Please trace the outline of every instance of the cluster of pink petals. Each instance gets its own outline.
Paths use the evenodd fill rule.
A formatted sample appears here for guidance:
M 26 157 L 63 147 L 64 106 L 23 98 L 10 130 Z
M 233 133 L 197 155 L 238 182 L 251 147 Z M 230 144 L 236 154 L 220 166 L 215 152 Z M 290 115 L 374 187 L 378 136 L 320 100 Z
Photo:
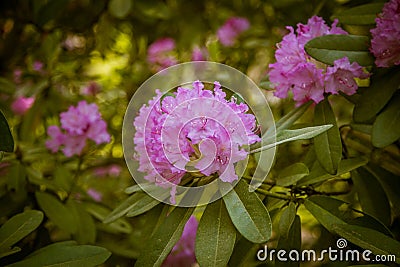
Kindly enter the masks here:
M 89 188 L 86 192 L 93 200 L 97 202 L 101 202 L 101 201 L 103 197 L 102 193 L 92 188 Z
M 204 47 L 199 47 L 197 46 L 193 48 L 191 58 L 192 61 L 204 61 L 206 60 L 208 56 L 208 52 L 206 48 Z
M 119 165 L 115 164 L 114 164 L 107 166 L 103 167 L 99 167 L 95 169 L 94 168 L 93 174 L 98 177 L 103 177 L 108 176 L 117 177 L 121 174 L 122 170 L 122 169 Z
M 35 101 L 35 98 L 33 97 L 25 97 L 19 96 L 21 97 L 17 97 L 11 105 L 11 109 L 15 114 L 20 115 L 24 115 L 33 105 Z
M 231 17 L 218 29 L 217 34 L 219 40 L 222 44 L 223 45 L 229 47 L 234 45 L 236 40 L 240 34 L 248 29 L 249 29 L 250 25 L 249 21 L 245 18 L 239 17 Z
M 179 63 L 174 53 L 175 45 L 175 41 L 171 38 L 160 38 L 151 44 L 148 49 L 147 54 L 147 59 L 148 63 L 152 66 L 155 71 L 159 71 L 166 68 Z
M 89 104 L 85 101 L 80 101 L 77 106 L 70 106 L 67 112 L 60 113 L 61 129 L 57 126 L 49 126 L 46 133 L 52 138 L 46 141 L 46 147 L 54 153 L 58 151 L 62 146 L 62 152 L 68 157 L 75 155 L 80 155 L 87 142 L 87 139 L 93 140 L 97 144 L 106 143 L 110 141 L 110 136 L 107 131 L 107 124 L 101 117 L 97 105 L 93 103 Z
M 136 131 L 134 138 L 135 148 L 140 166 L 138 170 L 147 174 L 145 179 L 163 187 L 171 187 L 171 202 L 174 202 L 175 191 L 186 171 L 185 167 L 196 154 L 194 147 L 198 146 L 201 156 L 194 167 L 203 174 L 208 176 L 216 173 L 223 182 L 232 182 L 238 179 L 233 164 L 246 158 L 247 152 L 241 146 L 257 142 L 261 139 L 253 132 L 256 127 L 255 115 L 247 114 L 248 106 L 243 103 L 238 104 L 233 100 L 227 101 L 219 83 L 214 82 L 214 91 L 205 90 L 202 82 L 195 81 L 192 88 L 179 87 L 173 95 L 162 98 L 162 94 L 157 90 L 157 96 L 150 100 L 147 106 L 144 104 L 135 120 L 134 124 Z
M 339 90 L 348 95 L 354 94 L 358 87 L 354 78 L 367 78 L 369 75 L 363 71 L 362 67 L 357 63 L 350 63 L 347 57 L 335 61 L 333 66 L 328 67 L 326 71 L 315 64 L 307 54 L 304 49 L 305 44 L 312 39 L 316 37 L 331 34 L 348 34 L 337 25 L 336 19 L 330 28 L 323 19 L 314 15 L 309 19 L 307 24 L 297 24 L 296 33 L 292 27 L 286 27 L 290 32 L 284 36 L 282 41 L 277 46 L 278 48 L 275 54 L 276 63 L 270 64 L 269 79 L 273 83 L 276 90 L 274 95 L 280 98 L 286 98 L 291 89 L 294 99 L 298 105 L 311 100 L 318 103 L 324 99 L 324 93 L 338 94 Z
M 175 245 L 170 253 L 161 266 L 166 267 L 184 267 L 191 266 L 196 263 L 195 250 L 195 240 L 198 226 L 198 222 L 196 218 L 192 215 L 187 222 L 185 226 L 181 237 Z
M 391 0 L 384 5 L 382 14 L 376 19 L 376 28 L 371 30 L 372 37 L 371 44 L 371 51 L 376 58 L 375 63 L 378 67 L 388 67 L 400 64 L 400 0 Z

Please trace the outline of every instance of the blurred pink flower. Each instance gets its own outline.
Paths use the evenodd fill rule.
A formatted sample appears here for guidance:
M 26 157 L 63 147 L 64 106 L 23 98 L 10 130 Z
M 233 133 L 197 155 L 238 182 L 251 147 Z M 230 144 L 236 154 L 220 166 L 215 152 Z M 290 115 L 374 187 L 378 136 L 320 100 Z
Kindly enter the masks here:
M 205 47 L 200 48 L 200 47 L 197 46 L 193 48 L 191 58 L 192 61 L 205 61 L 207 58 L 208 57 L 208 53 Z
M 147 60 L 156 72 L 166 68 L 178 63 L 178 61 L 173 53 L 175 48 L 175 41 L 171 38 L 161 38 L 152 43 L 149 47 L 147 53 Z
M 400 0 L 391 0 L 384 5 L 382 14 L 381 14 L 375 19 L 376 23 L 376 28 L 371 30 L 372 37 L 370 50 L 376 58 L 375 63 L 378 67 L 388 67 L 400 64 Z
M 11 105 L 11 108 L 14 113 L 18 115 L 24 115 L 33 105 L 35 101 L 35 97 L 25 97 L 19 96 L 21 97 L 17 97 Z
M 197 219 L 192 215 L 187 222 L 185 226 L 181 237 L 175 245 L 170 253 L 165 260 L 162 265 L 164 267 L 189 267 L 196 263 L 195 250 L 195 242 L 198 225 Z
M 101 193 L 96 190 L 92 188 L 89 188 L 86 193 L 94 200 L 97 202 L 100 202 L 101 201 L 103 196 L 102 193 Z
M 253 131 L 256 127 L 255 117 L 251 114 L 247 114 L 248 107 L 245 103 L 238 104 L 233 101 L 227 101 L 219 83 L 214 82 L 214 91 L 205 90 L 202 82 L 196 80 L 193 84 L 193 89 L 183 87 L 179 87 L 173 96 L 167 96 L 160 100 L 162 94 L 157 89 L 157 96 L 149 101 L 148 106 L 144 105 L 135 119 L 134 124 L 136 131 L 134 138 L 135 148 L 139 162 L 139 171 L 146 173 L 145 179 L 163 187 L 171 187 L 171 202 L 174 203 L 174 191 L 186 172 L 185 166 L 196 154 L 194 147 L 197 147 L 202 155 L 194 167 L 204 175 L 218 174 L 220 179 L 225 182 L 232 182 L 238 179 L 233 164 L 247 157 L 247 152 L 239 147 L 261 140 Z
M 20 68 L 16 68 L 15 70 L 14 68 L 13 75 L 14 82 L 18 84 L 22 82 L 22 76 L 23 72 Z
M 249 21 L 245 18 L 239 17 L 230 17 L 217 31 L 218 38 L 222 45 L 229 47 L 234 45 L 236 40 L 241 33 L 249 29 L 250 25 Z
M 43 62 L 36 60 L 32 65 L 34 71 L 40 72 L 42 71 L 44 66 Z
M 318 103 L 324 99 L 324 93 L 328 93 L 337 94 L 340 90 L 347 94 L 354 94 L 358 87 L 354 78 L 367 78 L 369 75 L 363 72 L 362 67 L 354 61 L 351 65 L 347 57 L 335 61 L 333 67 L 328 67 L 326 72 L 312 61 L 311 57 L 304 51 L 304 45 L 313 38 L 329 34 L 348 34 L 344 30 L 336 26 L 338 22 L 336 19 L 330 28 L 321 17 L 314 16 L 309 19 L 307 24 L 298 23 L 296 31 L 291 27 L 287 27 L 289 33 L 283 37 L 282 41 L 277 46 L 277 50 L 275 54 L 276 62 L 269 65 L 269 78 L 275 89 L 275 96 L 282 98 L 286 98 L 291 90 L 297 106 L 311 100 Z M 339 75 L 346 75 L 340 79 Z
M 94 175 L 98 177 L 110 176 L 114 177 L 118 177 L 121 173 L 122 170 L 120 166 L 115 164 L 114 164 L 107 166 L 103 167 L 99 167 L 95 169 L 94 170 Z
M 47 133 L 52 138 L 46 141 L 46 147 L 54 153 L 58 151 L 61 146 L 63 146 L 62 151 L 68 157 L 75 155 L 80 155 L 87 142 L 87 139 L 91 139 L 97 144 L 106 143 L 110 141 L 110 136 L 107 131 L 107 123 L 102 119 L 96 104 L 89 104 L 85 101 L 80 101 L 76 107 L 72 106 L 71 105 L 67 111 L 60 114 L 61 128 L 65 131 L 64 134 L 58 126 L 51 126 L 47 129 Z
M 85 86 L 81 89 L 81 94 L 89 96 L 94 96 L 98 94 L 100 92 L 101 88 L 100 84 L 94 81 L 91 81 Z

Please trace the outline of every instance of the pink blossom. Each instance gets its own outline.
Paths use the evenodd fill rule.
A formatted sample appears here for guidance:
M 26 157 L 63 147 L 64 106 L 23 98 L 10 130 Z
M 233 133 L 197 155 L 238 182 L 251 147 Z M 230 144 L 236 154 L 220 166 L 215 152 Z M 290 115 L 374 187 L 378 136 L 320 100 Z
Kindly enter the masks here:
M 81 89 L 81 93 L 84 95 L 90 96 L 94 96 L 98 94 L 100 92 L 101 88 L 101 87 L 97 82 L 93 81 L 91 81 L 85 86 Z
M 225 46 L 229 47 L 234 45 L 236 40 L 241 33 L 249 29 L 250 25 L 249 21 L 245 18 L 239 17 L 231 17 L 218 29 L 217 33 L 219 41 Z
M 192 61 L 203 61 L 207 59 L 208 53 L 205 47 L 201 48 L 196 46 L 196 47 L 193 48 L 191 58 Z
M 185 226 L 181 237 L 175 245 L 170 253 L 165 260 L 162 265 L 164 267 L 186 267 L 191 266 L 196 263 L 195 252 L 195 242 L 198 225 L 197 219 L 192 215 L 187 222 Z
M 13 75 L 14 82 L 18 84 L 22 82 L 22 78 L 23 72 L 20 68 L 16 68 L 15 70 L 14 68 Z
M 39 72 L 41 72 L 42 71 L 44 66 L 43 62 L 36 60 L 32 65 L 34 71 Z
M 369 75 L 363 72 L 361 67 L 354 61 L 350 66 L 349 59 L 345 58 L 335 61 L 333 67 L 328 67 L 325 72 L 322 62 L 318 65 L 313 62 L 311 58 L 304 50 L 304 45 L 313 38 L 329 34 L 347 34 L 344 30 L 337 26 L 338 21 L 336 19 L 330 28 L 321 17 L 314 16 L 309 19 L 307 24 L 298 23 L 296 31 L 291 27 L 287 27 L 289 32 L 277 46 L 277 50 L 275 54 L 276 62 L 269 65 L 269 79 L 273 83 L 275 90 L 275 96 L 282 98 L 286 98 L 291 90 L 297 106 L 310 100 L 318 103 L 324 99 L 324 93 L 328 93 L 337 94 L 339 90 L 349 94 L 354 94 L 358 87 L 354 78 L 367 78 Z M 340 75 L 345 75 L 345 78 L 340 78 Z
M 14 113 L 18 115 L 24 115 L 33 105 L 35 101 L 35 97 L 21 97 L 23 96 L 19 97 L 12 103 L 11 108 Z
M 96 190 L 92 188 L 89 188 L 86 192 L 91 198 L 97 202 L 100 202 L 101 201 L 103 196 L 102 197 L 102 193 L 101 193 Z
M 171 38 L 161 38 L 152 43 L 149 47 L 147 53 L 147 60 L 152 66 L 154 70 L 159 71 L 166 68 L 179 63 L 174 54 L 175 45 L 175 41 Z
M 400 64 L 400 0 L 391 0 L 384 5 L 382 14 L 381 14 L 375 19 L 376 23 L 376 28 L 371 30 L 372 37 L 370 50 L 376 58 L 375 63 L 378 67 L 388 67 Z
M 347 57 L 344 58 L 334 61 L 334 65 L 327 68 L 325 79 L 325 91 L 329 93 L 337 94 L 339 90 L 348 95 L 353 95 L 357 91 L 358 86 L 353 77 L 363 78 L 367 78 L 370 76 L 364 72 L 361 66 L 354 62 L 351 65 Z
M 88 138 L 98 144 L 106 143 L 110 141 L 110 136 L 107 131 L 107 123 L 102 119 L 96 104 L 89 104 L 85 101 L 80 101 L 77 106 L 70 106 L 68 111 L 60 113 L 61 129 L 57 126 L 50 126 L 47 131 L 48 135 L 52 138 L 46 141 L 46 147 L 54 153 L 58 151 L 62 146 L 62 150 L 66 157 L 70 157 L 74 155 L 80 155 L 86 144 Z
M 135 119 L 134 124 L 136 131 L 134 138 L 135 148 L 139 162 L 139 171 L 146 173 L 145 179 L 163 187 L 171 187 L 171 202 L 174 202 L 174 185 L 178 185 L 187 171 L 186 167 L 188 163 L 194 160 L 194 168 L 204 175 L 218 174 L 220 179 L 225 182 L 232 182 L 238 179 L 234 169 L 234 163 L 246 158 L 247 152 L 240 146 L 255 143 L 261 139 L 253 131 L 256 127 L 255 116 L 246 113 L 248 109 L 247 104 L 237 104 L 233 100 L 227 101 L 219 83 L 214 82 L 214 91 L 205 90 L 202 82 L 195 81 L 192 88 L 179 87 L 173 96 L 166 96 L 160 101 L 162 94 L 157 90 L 157 96 L 150 100 L 148 106 L 144 105 Z M 199 152 L 203 155 L 199 158 Z
M 115 164 L 114 164 L 107 166 L 103 167 L 99 167 L 94 170 L 94 175 L 96 175 L 98 177 L 111 176 L 115 177 L 119 176 L 122 170 L 120 166 Z

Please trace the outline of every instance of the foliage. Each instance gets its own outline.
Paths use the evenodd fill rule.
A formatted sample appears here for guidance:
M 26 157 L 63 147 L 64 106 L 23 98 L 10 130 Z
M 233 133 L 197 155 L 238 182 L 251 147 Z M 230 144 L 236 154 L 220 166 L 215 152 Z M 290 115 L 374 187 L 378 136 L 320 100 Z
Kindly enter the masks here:
M 298 262 L 261 262 L 256 259 L 257 251 L 267 244 L 269 249 L 314 249 L 320 252 L 341 237 L 352 243 L 347 247 L 361 251 L 368 249 L 374 254 L 395 255 L 395 263 L 385 262 L 390 266 L 400 263 L 400 92 L 400 66 L 378 67 L 370 47 L 371 37 L 370 30 L 376 26 L 375 19 L 384 6 L 382 1 L 300 1 L 296 0 L 266 1 L 206 1 L 90 0 L 86 1 L 58 0 L 40 1 L 0 1 L 0 4 L 0 223 L 0 266 L 161 266 L 181 236 L 186 223 L 193 214 L 199 221 L 195 246 L 196 260 L 202 266 L 299 266 Z M 253 144 L 245 172 L 235 188 L 222 198 L 205 206 L 193 208 L 172 207 L 153 199 L 134 183 L 123 159 L 121 134 L 123 117 L 130 99 L 138 87 L 159 68 L 148 61 L 148 47 L 161 38 L 170 38 L 175 41 L 165 56 L 180 62 L 190 61 L 195 48 L 207 60 L 219 62 L 235 67 L 245 73 L 261 87 L 269 102 L 276 120 L 276 135 L 269 129 L 261 135 L 264 145 Z M 274 47 L 286 33 L 283 26 L 304 22 L 314 14 L 330 20 L 339 19 L 339 25 L 350 35 L 325 35 L 314 38 L 303 45 L 309 60 L 328 67 L 344 56 L 362 66 L 371 76 L 367 79 L 356 79 L 358 89 L 356 94 L 324 95 L 324 100 L 316 104 L 311 101 L 296 107 L 291 94 L 283 100 L 273 96 L 274 84 L 269 81 L 268 67 L 273 61 Z M 103 144 L 88 141 L 76 155 L 65 155 L 61 152 L 53 153 L 46 148 L 49 125 L 62 126 L 59 115 L 80 102 L 95 103 L 111 137 L 110 142 Z M 247 18 L 251 25 L 226 46 L 218 40 L 218 29 L 231 17 Z M 259 160 L 257 152 L 278 147 L 273 168 L 261 184 L 254 185 L 255 166 L 267 164 Z M 342 265 L 364 264 L 368 267 L 368 262 L 348 261 Z M 327 262 L 311 263 L 329 266 Z

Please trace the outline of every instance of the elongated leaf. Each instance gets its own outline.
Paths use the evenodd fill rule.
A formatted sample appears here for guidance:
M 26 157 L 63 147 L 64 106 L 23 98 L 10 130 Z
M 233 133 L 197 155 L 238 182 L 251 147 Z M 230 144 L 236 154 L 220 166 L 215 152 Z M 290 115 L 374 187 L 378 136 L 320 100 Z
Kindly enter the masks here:
M 372 129 L 372 144 L 377 147 L 384 147 L 396 141 L 400 138 L 400 94 L 397 94 L 388 104 L 382 112 L 382 113 L 378 115 Z
M 292 202 L 290 202 L 288 206 L 283 209 L 279 223 L 279 233 L 282 238 L 287 239 L 289 234 L 289 232 L 294 221 L 296 216 L 296 208 L 294 203 Z
M 368 163 L 368 160 L 365 158 L 349 158 L 351 159 L 347 159 L 343 160 L 339 163 L 338 170 L 336 175 L 332 175 L 326 172 L 319 163 L 320 162 L 316 162 L 316 163 L 308 176 L 306 176 L 297 182 L 298 187 L 299 186 L 313 184 L 322 182 L 331 178 L 347 173 L 364 165 Z
M 279 186 L 287 186 L 295 184 L 298 181 L 309 174 L 309 171 L 306 165 L 302 163 L 295 163 L 287 167 L 280 172 L 278 177 L 276 183 Z
M 400 83 L 400 73 L 399 68 L 389 69 L 377 69 L 373 76 L 371 78 L 371 83 L 369 87 L 364 89 L 360 90 L 361 95 L 356 104 L 354 108 L 353 114 L 353 118 L 355 122 L 365 122 L 371 120 L 387 103 L 391 98 L 394 93 L 398 88 Z
M 291 250 L 295 250 L 300 251 L 301 249 L 301 227 L 300 216 L 296 215 L 293 217 L 293 221 L 288 230 L 287 235 L 281 236 L 279 238 L 277 247 L 277 251 L 282 250 L 290 251 Z M 275 262 L 275 266 L 280 267 L 278 266 L 287 267 L 285 266 L 293 267 L 300 266 L 300 263 L 296 261 L 279 261 L 276 257 Z
M 255 244 L 242 237 L 236 244 L 229 262 L 228 266 L 243 267 L 254 266 L 258 266 L 260 262 L 256 259 L 255 259 L 254 255 L 257 255 L 257 251 L 259 250 L 259 244 Z
M 390 225 L 391 219 L 391 215 L 389 202 L 385 192 L 382 187 L 378 180 L 370 173 L 364 168 L 360 168 L 352 173 L 352 179 L 354 183 L 357 194 L 363 211 L 377 219 L 387 226 Z
M 85 209 L 82 204 L 77 202 L 73 200 L 69 200 L 66 204 L 68 208 L 73 214 L 75 219 L 75 223 L 77 226 L 77 230 L 73 238 L 81 244 L 95 243 L 96 237 L 96 227 L 94 221 L 92 217 Z
M 342 23 L 352 25 L 371 25 L 375 24 L 375 20 L 377 16 L 382 10 L 384 3 L 371 3 L 363 5 L 354 7 L 343 11 L 337 14 L 335 14 L 331 17 L 338 19 Z
M 223 197 L 225 203 L 229 214 L 232 221 L 238 231 L 251 242 L 258 243 L 266 242 L 271 237 L 272 231 L 272 223 L 268 212 L 264 205 L 255 192 L 249 192 L 249 185 L 241 179 L 236 186 L 236 187 Z
M 350 62 L 356 62 L 363 66 L 370 66 L 374 64 L 374 59 L 369 52 L 369 39 L 367 36 L 349 35 L 326 35 L 324 36 L 316 37 L 308 42 L 305 46 L 305 50 L 309 55 L 317 60 L 326 64 L 333 65 L 335 60 L 340 59 L 347 56 Z
M 372 229 L 367 228 L 359 226 L 346 224 L 333 224 L 333 231 L 335 232 L 349 241 L 365 249 L 369 249 L 376 255 L 395 255 L 396 259 L 396 263 L 400 263 L 400 242 L 381 233 Z
M 72 212 L 62 203 L 55 197 L 47 193 L 38 191 L 35 194 L 38 203 L 40 207 L 51 221 L 60 228 L 67 232 L 71 234 L 75 233 L 77 229 L 77 225 Z
M 197 232 L 195 250 L 198 263 L 202 266 L 217 266 L 226 267 L 234 248 L 236 236 L 236 231 L 227 211 L 224 203 L 222 199 L 219 200 L 207 205 L 206 209 L 201 218 Z
M 15 151 L 14 150 L 14 142 L 8 123 L 5 117 L 1 111 L 0 112 L 0 151 L 11 152 Z
M 333 127 L 319 135 L 314 138 L 315 149 L 316 155 L 318 160 L 326 171 L 331 174 L 336 174 L 338 167 L 340 161 L 342 156 L 342 146 L 340 134 L 339 130 L 336 123 L 336 118 L 330 105 L 329 101 L 327 99 L 322 102 L 318 104 L 315 109 L 314 118 L 314 123 L 317 125 L 323 125 L 328 124 L 333 125 Z
M 146 212 L 158 205 L 161 203 L 157 200 L 148 195 L 145 195 L 140 201 L 136 202 L 136 204 L 132 206 L 132 208 L 128 211 L 127 216 L 128 217 L 132 217 L 137 216 Z
M 11 252 L 13 253 L 8 253 L 8 255 L 20 251 L 17 249 L 10 250 L 12 246 L 19 241 L 36 229 L 39 226 L 43 219 L 43 214 L 41 211 L 33 210 L 29 210 L 22 213 L 18 214 L 14 216 L 2 225 L 0 229 L 0 253 L 4 253 L 11 250 Z
M 25 259 L 8 266 L 11 267 L 23 267 L 28 266 L 32 267 L 69 266 L 82 266 L 88 267 L 93 266 L 97 266 L 105 262 L 110 257 L 111 253 L 107 249 L 100 247 L 88 245 L 78 245 L 74 242 L 69 241 L 67 242 L 54 243 L 39 250 L 30 255 Z
M 260 148 L 250 151 L 250 153 L 255 153 L 272 148 L 280 144 L 292 141 L 299 140 L 309 139 L 315 137 L 331 128 L 333 126 L 330 124 L 326 125 L 324 125 L 318 126 L 308 127 L 300 129 L 292 130 L 283 130 L 278 133 L 277 134 L 275 143 L 269 144 Z
M 155 230 L 146 245 L 146 247 L 151 248 L 150 250 L 145 250 L 140 256 L 137 261 L 135 265 L 136 267 L 145 266 L 161 266 L 161 265 L 172 249 L 181 236 L 185 225 L 187 221 L 193 212 L 193 208 L 184 208 L 176 207 L 166 218 L 162 218 L 163 220 Z
M 1 77 L 0 78 L 0 92 L 8 94 L 12 94 L 14 93 L 16 88 L 15 84 L 11 81 L 5 78 Z

